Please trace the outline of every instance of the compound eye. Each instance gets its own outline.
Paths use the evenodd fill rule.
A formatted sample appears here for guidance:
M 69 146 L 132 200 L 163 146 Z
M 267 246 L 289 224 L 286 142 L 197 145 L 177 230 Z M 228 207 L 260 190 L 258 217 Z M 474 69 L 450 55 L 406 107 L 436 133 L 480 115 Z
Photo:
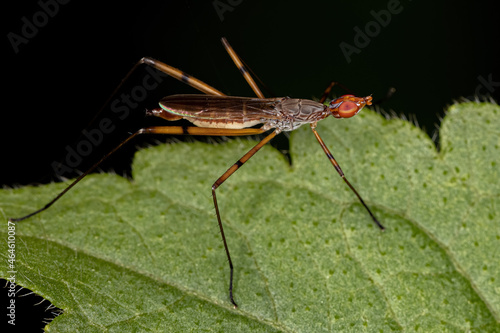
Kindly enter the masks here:
M 338 111 L 338 113 L 341 118 L 348 118 L 352 117 L 358 113 L 359 109 L 359 108 L 357 104 L 353 102 L 349 101 L 345 101 L 339 106 Z

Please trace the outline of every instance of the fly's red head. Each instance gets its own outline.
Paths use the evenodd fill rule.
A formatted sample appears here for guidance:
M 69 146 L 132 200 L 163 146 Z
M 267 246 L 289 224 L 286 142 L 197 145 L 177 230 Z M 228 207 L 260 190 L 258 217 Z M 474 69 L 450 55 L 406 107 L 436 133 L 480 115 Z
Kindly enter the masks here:
M 372 105 L 372 96 L 362 97 L 357 97 L 353 95 L 344 95 L 331 101 L 328 107 L 329 111 L 332 112 L 332 115 L 337 118 L 348 118 L 352 117 L 358 113 L 365 105 Z

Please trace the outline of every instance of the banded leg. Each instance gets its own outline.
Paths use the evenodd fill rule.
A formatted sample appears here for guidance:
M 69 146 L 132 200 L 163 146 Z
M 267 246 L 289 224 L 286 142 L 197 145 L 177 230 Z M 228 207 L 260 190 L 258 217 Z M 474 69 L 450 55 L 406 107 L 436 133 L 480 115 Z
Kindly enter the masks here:
M 244 64 L 225 38 L 222 38 L 221 40 L 226 50 L 237 67 L 240 72 L 244 77 L 247 82 L 258 97 L 264 99 L 265 97 L 251 76 L 249 72 Z
M 18 218 L 10 218 L 9 222 L 19 222 L 33 216 L 46 210 L 50 207 L 65 194 L 91 172 L 115 152 L 138 135 L 147 134 L 189 135 L 233 136 L 241 136 L 261 134 L 265 131 L 257 128 L 235 129 L 203 128 L 195 127 L 173 126 L 155 126 L 141 129 L 131 135 L 123 141 L 91 167 L 76 179 L 53 199 L 43 207 L 25 216 Z M 273 138 L 277 133 L 275 131 L 267 136 L 241 158 L 220 177 L 216 181 L 212 187 L 212 191 L 213 199 L 220 231 L 230 268 L 230 277 L 229 290 L 230 300 L 234 307 L 238 307 L 233 298 L 233 266 L 221 219 L 216 196 L 215 190 L 258 151 L 263 146 Z
M 209 95 L 225 96 L 226 95 L 202 81 L 178 69 L 168 65 L 160 61 L 147 57 L 143 57 L 134 67 L 143 64 L 145 64 L 173 77 L 178 80 L 187 84 L 196 89 Z M 132 72 L 135 69 L 133 67 Z
M 110 103 L 124 84 L 137 69 L 144 64 L 160 71 L 206 94 L 211 95 L 225 96 L 225 94 L 216 89 L 204 82 L 174 67 L 168 65 L 158 60 L 148 57 L 143 57 L 136 63 L 122 79 L 121 81 L 108 98 L 96 114 L 89 123 L 89 125 L 93 123 Z
M 232 130 L 229 134 L 223 130 L 215 129 L 206 129 L 191 127 L 172 126 L 171 129 L 160 132 L 148 131 L 149 128 L 140 129 L 122 142 L 81 175 L 52 200 L 40 209 L 20 218 L 10 218 L 9 221 L 14 222 L 19 222 L 37 214 L 47 209 L 81 180 L 101 164 L 106 159 L 126 143 L 136 136 L 147 132 L 151 134 L 172 134 L 183 135 L 187 134 L 196 135 L 222 135 L 220 136 L 251 135 L 263 133 L 260 129 L 257 133 L 251 129 L 242 130 L 236 134 Z M 143 64 L 150 66 L 187 84 L 198 90 L 210 95 L 216 95 L 223 96 L 223 93 L 200 80 L 180 70 L 155 59 L 147 57 L 142 57 L 132 68 L 126 75 L 115 89 L 108 99 L 91 122 L 93 122 L 112 99 L 136 69 Z M 181 118 L 174 118 L 166 120 L 177 120 Z M 193 130 L 186 130 L 186 128 L 193 128 Z M 216 134 L 221 132 L 225 134 Z
M 10 218 L 9 222 L 18 222 L 26 219 L 46 210 L 51 206 L 65 194 L 85 177 L 94 170 L 110 156 L 135 137 L 142 134 L 157 134 L 180 135 L 200 135 L 223 136 L 237 136 L 254 135 L 263 133 L 262 129 L 255 129 L 251 128 L 245 129 L 228 129 L 208 128 L 173 126 L 154 126 L 140 129 L 128 137 L 120 143 L 113 149 L 105 155 L 97 162 L 77 178 L 67 187 L 42 208 L 20 218 Z M 223 233 L 221 224 L 220 226 L 222 234 Z
M 140 66 L 144 64 L 160 71 L 200 91 L 209 95 L 225 96 L 225 94 L 204 82 L 188 74 L 181 70 L 166 64 L 160 61 L 150 57 L 143 57 L 132 67 L 102 106 L 90 123 L 94 122 L 103 111 L 110 103 L 114 97 L 129 78 Z M 264 96 L 240 59 L 224 37 L 222 39 L 223 45 L 250 86 L 259 98 L 264 98 Z
M 362 198 L 356 190 L 350 183 L 345 176 L 342 170 L 337 162 L 315 129 L 316 124 L 311 124 L 311 128 L 315 136 L 325 153 L 328 158 L 338 173 L 349 187 L 355 193 L 359 200 L 368 212 L 374 222 L 381 230 L 385 230 L 384 226 L 379 222 L 366 204 Z
M 230 269 L 230 279 L 229 290 L 230 300 L 234 307 L 237 308 L 237 305 L 233 298 L 233 266 L 228 247 L 224 233 L 216 196 L 216 189 L 220 186 L 233 174 L 259 150 L 273 138 L 278 134 L 276 130 L 268 135 L 249 151 L 235 163 L 221 176 L 220 176 L 212 186 L 212 194 L 217 217 L 219 226 L 225 249 L 228 258 Z

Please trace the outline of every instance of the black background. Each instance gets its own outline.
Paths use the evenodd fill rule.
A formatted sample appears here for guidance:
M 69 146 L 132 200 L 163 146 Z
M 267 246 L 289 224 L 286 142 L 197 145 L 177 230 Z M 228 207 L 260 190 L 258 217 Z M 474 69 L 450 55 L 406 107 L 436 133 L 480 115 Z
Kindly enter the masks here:
M 376 27 L 373 11 L 378 13 L 397 1 L 269 1 L 229 0 L 211 1 L 109 1 L 99 3 L 74 1 L 59 6 L 57 13 L 38 29 L 37 34 L 15 52 L 7 36 L 10 32 L 20 35 L 24 18 L 33 23 L 33 15 L 41 10 L 40 3 L 31 0 L 18 3 L 5 3 L 2 11 L 4 30 L 2 110 L 0 114 L 1 183 L 8 187 L 53 181 L 59 177 L 50 166 L 56 161 L 64 161 L 68 145 L 74 148 L 81 138 L 81 133 L 88 126 L 101 106 L 133 64 L 143 56 L 151 56 L 195 76 L 229 95 L 252 96 L 252 92 L 240 75 L 221 45 L 220 38 L 224 35 L 238 53 L 275 95 L 308 98 L 319 97 L 330 80 L 338 80 L 359 95 L 373 94 L 374 99 L 382 98 L 391 86 L 398 90 L 382 107 L 400 114 L 413 115 L 431 136 L 448 105 L 463 96 L 490 93 L 497 100 L 500 95 L 499 52 L 498 47 L 499 19 L 490 1 L 442 1 L 430 3 L 405 0 L 399 2 L 400 13 L 391 15 L 390 22 L 372 34 L 368 43 L 347 61 L 339 45 L 343 42 L 355 46 L 355 26 L 364 31 L 367 24 Z M 148 93 L 147 97 L 130 117 L 108 136 L 77 169 L 83 170 L 131 132 L 146 124 L 156 124 L 154 120 L 143 119 L 143 109 L 155 107 L 162 96 L 179 93 L 197 93 L 194 89 L 170 79 L 165 79 L 157 91 Z M 151 138 L 138 140 L 113 158 L 101 168 L 127 175 L 136 145 L 152 142 Z M 145 72 L 143 67 L 131 78 L 128 88 L 138 85 Z M 213 3 L 225 4 L 231 9 L 218 14 Z M 481 83 L 481 77 L 496 82 L 491 91 Z M 70 172 L 62 176 L 73 177 L 76 173 Z M 19 320 L 26 317 L 18 310 Z M 106 117 L 108 109 L 99 117 Z

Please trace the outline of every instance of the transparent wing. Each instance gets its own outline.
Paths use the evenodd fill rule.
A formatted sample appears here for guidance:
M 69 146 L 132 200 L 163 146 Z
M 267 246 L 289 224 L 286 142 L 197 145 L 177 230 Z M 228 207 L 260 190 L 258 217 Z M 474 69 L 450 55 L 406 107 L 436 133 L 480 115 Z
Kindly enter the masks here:
M 261 122 L 267 119 L 278 119 L 278 114 L 277 107 L 281 102 L 283 98 L 273 98 L 265 99 L 225 96 L 199 95 L 174 95 L 163 98 L 160 102 L 160 106 L 165 110 L 173 114 L 179 115 L 186 118 L 196 118 L 201 120 L 224 121 L 223 120 L 244 122 L 257 121 Z

